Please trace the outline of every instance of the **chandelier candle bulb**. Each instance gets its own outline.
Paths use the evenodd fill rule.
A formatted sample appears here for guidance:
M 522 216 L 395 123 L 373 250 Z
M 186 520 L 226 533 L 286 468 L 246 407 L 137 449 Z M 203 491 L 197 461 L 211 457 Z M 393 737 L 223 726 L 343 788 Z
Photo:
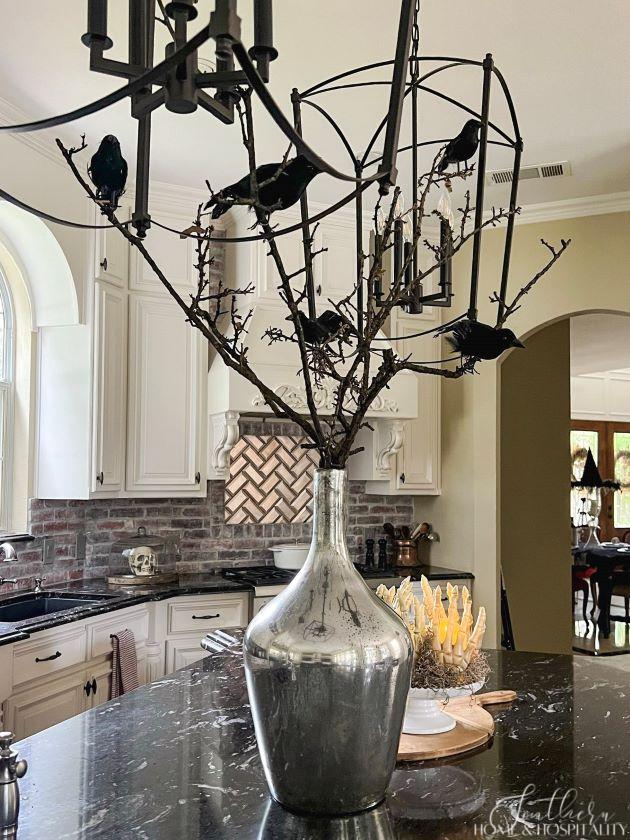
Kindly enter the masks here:
M 412 243 L 409 241 L 405 241 L 403 249 L 403 260 L 405 264 L 406 262 L 404 284 L 406 288 L 411 287 L 413 275 L 412 258 Z
M 400 275 L 402 266 L 403 250 L 403 222 L 401 218 L 397 218 L 394 223 L 394 234 L 393 257 L 393 274 L 392 281 L 396 282 Z

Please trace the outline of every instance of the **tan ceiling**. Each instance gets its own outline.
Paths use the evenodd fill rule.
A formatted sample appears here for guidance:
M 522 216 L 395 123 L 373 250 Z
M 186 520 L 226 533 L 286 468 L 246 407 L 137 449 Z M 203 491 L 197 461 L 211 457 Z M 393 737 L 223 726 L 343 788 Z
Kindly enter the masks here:
M 520 201 L 525 204 L 630 190 L 630 110 L 627 106 L 630 76 L 627 48 L 630 38 L 630 4 L 625 0 L 473 0 L 423 0 L 422 45 L 424 54 L 459 55 L 480 59 L 489 50 L 511 86 L 525 142 L 524 164 L 570 159 L 574 173 L 570 178 L 521 184 Z M 121 81 L 88 72 L 88 53 L 79 40 L 85 28 L 85 0 L 66 0 L 62 3 L 22 0 L 2 34 L 0 57 L 0 96 L 38 118 L 74 107 L 118 87 Z M 397 0 L 275 0 L 275 38 L 281 56 L 272 66 L 272 91 L 288 114 L 292 86 L 303 89 L 319 79 L 357 65 L 389 58 L 393 50 L 399 5 Z M 178 117 L 162 109 L 154 118 L 153 176 L 162 181 L 201 187 L 207 177 L 216 187 L 243 173 L 246 163 L 237 128 L 222 126 L 204 112 Z M 355 145 L 362 146 L 385 107 L 385 88 L 330 94 L 327 102 Z M 116 132 L 130 161 L 134 158 L 135 128 L 125 103 L 64 129 L 66 138 L 85 131 L 94 145 L 104 133 Z M 425 97 L 421 103 L 422 133 L 428 137 L 452 136 L 463 122 L 459 113 Z M 441 89 L 475 106 L 479 104 L 480 77 L 465 68 L 441 80 Z M 316 114 L 306 117 L 306 133 L 313 146 L 347 169 L 340 146 Z M 257 128 L 260 161 L 278 159 L 286 147 L 283 138 L 262 113 Z M 125 58 L 125 1 L 110 0 L 111 32 L 116 42 L 110 57 Z M 322 176 L 313 184 L 313 199 L 328 200 L 339 194 L 342 185 Z M 250 42 L 251 2 L 240 1 L 245 43 Z M 506 186 L 488 188 L 487 204 L 506 201 Z M 497 91 L 493 100 L 495 118 L 504 125 L 506 113 Z M 493 151 L 488 164 L 494 169 L 508 164 L 505 153 Z M 200 0 L 198 26 L 214 4 Z M 401 185 L 408 191 L 407 168 L 403 161 Z

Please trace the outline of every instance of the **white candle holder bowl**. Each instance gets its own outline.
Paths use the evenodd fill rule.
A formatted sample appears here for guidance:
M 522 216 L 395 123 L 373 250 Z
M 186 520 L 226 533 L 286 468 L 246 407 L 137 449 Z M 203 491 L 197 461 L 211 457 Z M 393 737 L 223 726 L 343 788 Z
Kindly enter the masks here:
M 474 695 L 484 684 L 483 680 L 469 685 L 455 688 L 433 689 L 411 688 L 408 695 L 406 710 L 402 730 L 403 734 L 422 735 L 432 735 L 447 732 L 456 727 L 456 720 L 442 710 L 444 702 L 454 698 Z

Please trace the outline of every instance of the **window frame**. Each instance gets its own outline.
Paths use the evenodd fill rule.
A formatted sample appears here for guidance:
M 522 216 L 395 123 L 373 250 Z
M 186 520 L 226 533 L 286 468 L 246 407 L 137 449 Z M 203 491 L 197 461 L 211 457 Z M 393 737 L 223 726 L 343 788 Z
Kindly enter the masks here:
M 0 268 L 0 297 L 4 312 L 4 333 L 2 338 L 3 350 L 3 364 L 0 372 L 0 534 L 10 531 L 12 501 L 10 489 L 11 485 L 14 420 L 14 393 L 15 381 L 14 358 L 15 318 L 10 288 L 4 272 Z

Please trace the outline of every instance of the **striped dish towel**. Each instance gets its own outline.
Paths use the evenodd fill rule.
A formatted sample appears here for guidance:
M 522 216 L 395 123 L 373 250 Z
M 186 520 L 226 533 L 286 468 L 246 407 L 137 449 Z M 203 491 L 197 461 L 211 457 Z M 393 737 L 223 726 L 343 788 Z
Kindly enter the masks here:
M 116 698 L 138 687 L 137 660 L 134 634 L 131 630 L 125 629 L 111 636 L 113 650 L 112 667 L 112 676 L 111 699 Z

